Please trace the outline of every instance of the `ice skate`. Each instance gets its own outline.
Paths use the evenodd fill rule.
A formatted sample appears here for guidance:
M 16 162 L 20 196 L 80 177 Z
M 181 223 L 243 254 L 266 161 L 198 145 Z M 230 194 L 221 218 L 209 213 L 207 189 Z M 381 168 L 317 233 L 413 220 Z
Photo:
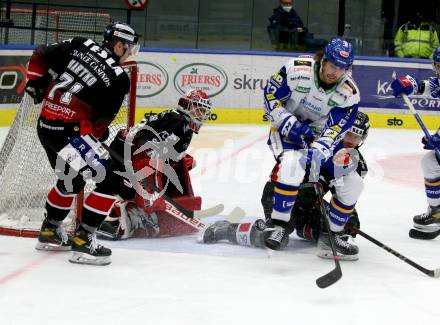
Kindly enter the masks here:
M 266 228 L 265 232 L 266 231 L 270 231 L 270 235 L 266 238 L 265 243 L 267 248 L 273 250 L 279 250 L 283 249 L 287 246 L 289 238 L 289 235 L 285 228 L 284 228 L 280 226 L 275 226 L 272 228 Z
M 349 260 L 351 261 L 358 260 L 359 249 L 355 243 L 353 238 L 349 235 L 342 232 L 337 233 L 331 232 L 332 237 L 333 236 L 338 257 L 342 260 Z M 319 237 L 318 242 L 318 251 L 317 256 L 322 258 L 333 259 L 333 255 L 332 250 L 330 245 L 330 241 L 329 234 L 325 232 L 322 232 Z
M 199 233 L 198 238 L 198 242 L 203 243 L 215 243 L 221 240 L 229 239 L 228 238 L 228 232 L 231 224 L 230 222 L 225 220 L 221 220 L 214 223 L 206 227 L 202 230 Z
M 37 250 L 50 251 L 70 251 L 72 244 L 65 230 L 61 225 L 57 226 L 50 222 L 45 218 L 42 224 L 40 232 L 38 237 L 38 241 L 35 247 Z
M 72 238 L 72 255 L 69 259 L 70 262 L 79 264 L 100 265 L 107 265 L 111 263 L 111 250 L 100 245 L 96 243 L 96 233 L 90 233 L 80 226 L 76 233 Z
M 419 215 L 416 215 L 413 219 L 414 224 L 414 228 L 430 232 L 435 231 L 440 229 L 440 206 L 436 207 L 430 207 L 432 206 L 428 207 L 428 211 Z

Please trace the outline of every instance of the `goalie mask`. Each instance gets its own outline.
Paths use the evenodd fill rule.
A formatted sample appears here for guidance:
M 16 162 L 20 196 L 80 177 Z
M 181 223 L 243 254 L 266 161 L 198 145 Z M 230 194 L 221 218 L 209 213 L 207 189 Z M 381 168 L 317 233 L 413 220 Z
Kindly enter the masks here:
M 346 134 L 343 140 L 344 147 L 351 148 L 356 148 L 362 145 L 366 138 L 367 138 L 370 127 L 369 119 L 368 115 L 358 110 L 356 118 L 352 126 Z
M 190 116 L 191 121 L 189 126 L 196 134 L 205 121 L 209 119 L 211 114 L 212 106 L 207 94 L 203 91 L 199 90 L 189 90 L 185 95 L 180 98 L 178 104 L 180 109 Z
M 130 49 L 132 55 L 136 55 L 139 50 L 139 44 L 138 46 L 139 37 L 135 30 L 127 24 L 119 22 L 114 22 L 106 27 L 103 34 L 104 38 L 103 44 L 107 46 L 111 47 L 118 41 L 122 42 L 126 50 Z

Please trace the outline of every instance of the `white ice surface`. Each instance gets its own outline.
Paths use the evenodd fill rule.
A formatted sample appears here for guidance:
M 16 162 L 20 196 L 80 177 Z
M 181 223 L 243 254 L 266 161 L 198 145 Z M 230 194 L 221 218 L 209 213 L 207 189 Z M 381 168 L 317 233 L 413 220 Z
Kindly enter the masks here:
M 51 254 L 34 251 L 35 240 L 0 236 L 0 324 L 174 324 L 178 325 L 253 324 L 351 324 L 437 324 L 440 318 L 437 300 L 440 289 L 440 279 L 432 279 L 361 237 L 356 239 L 361 251 L 359 262 L 342 262 L 343 278 L 328 289 L 319 289 L 315 284 L 315 279 L 333 269 L 333 261 L 316 258 L 316 245 L 293 238 L 287 250 L 275 253 L 269 260 L 264 250 L 234 246 L 227 243 L 204 245 L 196 243 L 194 235 L 174 238 L 134 240 L 106 244 L 113 249 L 112 264 L 106 267 L 96 267 L 71 264 L 67 262 L 68 253 Z M 408 233 L 413 215 L 425 211 L 426 205 L 419 162 L 423 152 L 420 143 L 421 132 L 372 129 L 367 143 L 361 148 L 370 168 L 364 192 L 357 206 L 363 230 L 420 264 L 430 269 L 440 267 L 439 240 L 421 241 L 410 239 Z M 247 218 L 263 217 L 260 202 L 262 188 L 273 165 L 272 157 L 265 143 L 266 127 L 220 126 L 206 126 L 195 140 L 193 153 L 198 160 L 198 165 L 192 174 L 196 194 L 202 195 L 204 208 L 224 202 L 226 213 L 240 205 L 247 213 Z M 6 133 L 6 129 L 0 129 L 0 143 Z M 205 137 L 209 142 L 199 140 Z

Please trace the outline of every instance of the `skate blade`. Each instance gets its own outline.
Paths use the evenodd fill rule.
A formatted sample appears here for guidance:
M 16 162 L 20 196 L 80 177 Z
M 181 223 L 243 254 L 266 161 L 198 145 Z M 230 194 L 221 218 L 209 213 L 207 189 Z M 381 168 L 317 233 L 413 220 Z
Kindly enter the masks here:
M 339 252 L 337 253 L 337 257 L 339 260 L 348 261 L 355 261 L 359 259 L 359 258 L 358 254 L 352 255 L 348 255 L 340 254 Z M 317 254 L 318 257 L 325 259 L 334 259 L 334 257 L 332 251 L 319 251 Z
M 440 230 L 440 224 L 422 225 L 414 223 L 414 228 L 415 228 L 422 231 L 429 232 L 433 232 L 439 230 Z
M 71 251 L 71 246 L 64 246 L 51 243 L 46 243 L 38 242 L 35 247 L 36 250 L 45 251 Z
M 111 262 L 111 257 L 109 256 L 96 257 L 86 253 L 78 252 L 73 252 L 72 256 L 69 258 L 69 262 L 77 264 L 96 265 L 102 266 L 109 265 Z
M 275 254 L 276 251 L 270 248 L 266 247 L 266 252 L 268 259 L 272 258 Z

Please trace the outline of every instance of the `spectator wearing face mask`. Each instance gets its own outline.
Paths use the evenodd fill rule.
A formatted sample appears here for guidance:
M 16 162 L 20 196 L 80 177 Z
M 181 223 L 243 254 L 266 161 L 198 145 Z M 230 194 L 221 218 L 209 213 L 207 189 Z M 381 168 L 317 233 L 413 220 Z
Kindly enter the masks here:
M 302 20 L 293 7 L 293 0 L 280 0 L 280 5 L 273 10 L 273 15 L 269 18 L 270 24 L 273 28 L 280 27 L 285 28 L 291 31 L 295 31 L 300 32 L 307 31 L 304 25 Z
M 319 40 L 313 39 L 313 34 L 308 33 L 308 29 L 304 25 L 303 21 L 293 7 L 293 0 L 280 0 L 278 7 L 273 10 L 273 14 L 269 18 L 270 25 L 267 28 L 271 42 L 273 45 L 275 50 L 311 51 L 315 51 L 324 47 L 328 43 L 324 40 Z

